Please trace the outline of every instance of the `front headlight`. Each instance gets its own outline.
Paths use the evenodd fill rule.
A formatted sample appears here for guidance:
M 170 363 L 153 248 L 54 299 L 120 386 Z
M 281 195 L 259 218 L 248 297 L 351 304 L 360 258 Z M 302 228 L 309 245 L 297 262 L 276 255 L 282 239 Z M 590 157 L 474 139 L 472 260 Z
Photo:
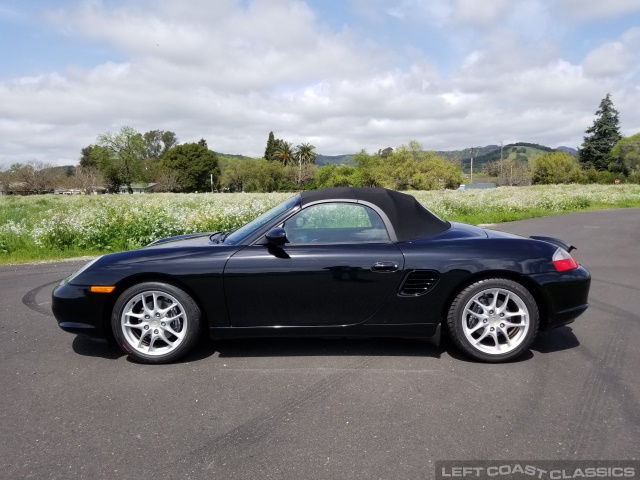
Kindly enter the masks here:
M 68 283 L 85 271 L 101 258 L 101 256 L 92 260 L 86 264 L 74 273 L 65 279 L 65 282 Z

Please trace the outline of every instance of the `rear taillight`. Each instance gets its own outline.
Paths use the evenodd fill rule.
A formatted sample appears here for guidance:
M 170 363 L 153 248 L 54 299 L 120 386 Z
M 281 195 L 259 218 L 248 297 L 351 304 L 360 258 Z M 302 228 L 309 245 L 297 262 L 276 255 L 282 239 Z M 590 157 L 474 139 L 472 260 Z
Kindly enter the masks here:
M 578 268 L 578 264 L 572 256 L 568 252 L 561 248 L 558 248 L 552 257 L 552 261 L 557 271 L 560 272 L 571 270 Z

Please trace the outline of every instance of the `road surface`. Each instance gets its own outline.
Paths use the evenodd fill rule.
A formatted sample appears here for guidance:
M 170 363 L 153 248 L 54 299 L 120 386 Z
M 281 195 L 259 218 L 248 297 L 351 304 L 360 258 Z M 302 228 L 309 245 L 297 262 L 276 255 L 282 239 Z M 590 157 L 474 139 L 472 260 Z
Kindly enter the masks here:
M 0 477 L 8 479 L 359 479 L 432 479 L 435 461 L 450 459 L 637 459 L 640 445 L 640 347 L 640 208 L 579 213 L 502 224 L 495 228 L 524 235 L 547 235 L 563 238 L 577 245 L 576 258 L 593 273 L 591 308 L 573 324 L 539 336 L 530 352 L 517 362 L 498 366 L 469 362 L 446 341 L 439 349 L 419 340 L 251 340 L 202 343 L 183 363 L 148 367 L 130 361 L 119 350 L 60 331 L 50 312 L 49 294 L 56 283 L 81 265 L 76 263 L 0 267 L 0 399 Z

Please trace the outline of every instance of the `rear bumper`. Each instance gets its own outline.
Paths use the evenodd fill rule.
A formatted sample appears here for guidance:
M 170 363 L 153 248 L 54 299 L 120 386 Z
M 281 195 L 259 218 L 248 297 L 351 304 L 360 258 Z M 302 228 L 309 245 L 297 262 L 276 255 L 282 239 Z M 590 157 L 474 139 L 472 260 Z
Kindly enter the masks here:
M 98 293 L 91 293 L 88 286 L 73 285 L 66 283 L 62 283 L 52 292 L 52 311 L 61 329 L 69 333 L 80 334 L 96 338 L 106 338 L 104 318 L 105 306 L 109 295 Z
M 590 288 L 591 277 L 588 271 L 581 266 L 574 270 L 559 273 L 555 272 L 531 275 L 529 277 L 538 284 L 547 306 L 546 321 L 542 321 L 541 328 L 546 329 L 559 327 L 571 323 L 588 308 L 588 296 Z

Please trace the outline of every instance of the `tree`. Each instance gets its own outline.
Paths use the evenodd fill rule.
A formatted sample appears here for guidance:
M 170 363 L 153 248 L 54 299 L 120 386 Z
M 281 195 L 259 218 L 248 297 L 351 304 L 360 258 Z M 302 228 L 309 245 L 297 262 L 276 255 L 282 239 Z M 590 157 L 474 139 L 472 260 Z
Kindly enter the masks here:
M 377 184 L 397 190 L 416 189 L 429 189 L 458 188 L 462 180 L 462 170 L 460 166 L 441 157 L 432 152 L 423 150 L 421 144 L 415 141 L 411 141 L 406 145 L 402 145 L 385 157 L 378 157 L 375 161 L 367 160 L 371 175 Z M 362 164 L 364 160 L 361 155 L 357 160 L 358 164 Z
M 390 154 L 383 157 L 380 155 L 370 155 L 363 149 L 354 156 L 354 162 L 356 167 L 356 171 L 354 177 L 355 186 L 370 187 L 376 187 L 380 186 L 376 178 L 377 177 L 376 172 L 381 162 L 381 158 L 387 158 Z M 391 149 L 392 154 L 393 149 Z
M 303 143 L 296 146 L 294 152 L 294 158 L 298 163 L 302 165 L 311 164 L 315 163 L 315 159 L 317 155 L 314 151 L 316 147 L 308 143 Z
M 163 132 L 159 130 L 152 130 L 143 134 L 144 146 L 144 159 L 159 159 L 163 151 L 163 146 L 161 138 Z
M 175 133 L 171 131 L 156 130 L 152 130 L 143 134 L 144 146 L 145 152 L 144 159 L 153 159 L 158 160 L 167 151 L 177 144 L 178 139 Z
M 273 133 L 272 130 L 269 134 L 268 139 L 265 150 L 264 157 L 267 160 L 271 160 L 273 159 L 275 155 L 276 145 L 276 141 Z
M 315 178 L 315 184 L 317 188 L 326 188 L 341 187 L 358 186 L 357 171 L 357 167 L 345 165 L 338 166 L 334 164 L 330 164 L 319 168 Z
M 244 165 L 244 178 L 243 191 L 252 192 L 269 192 L 279 190 L 285 178 L 285 167 L 281 164 L 277 162 L 272 162 L 262 159 L 248 159 L 243 161 Z M 291 188 L 296 184 L 291 184 L 290 187 Z
M 178 171 L 174 170 L 165 169 L 160 174 L 156 180 L 157 186 L 156 184 L 155 190 L 159 192 L 176 192 L 181 191 L 180 176 Z
M 225 190 L 240 192 L 240 191 L 253 192 L 269 192 L 278 190 L 284 187 L 290 189 L 295 187 L 295 183 L 286 184 L 285 179 L 286 175 L 285 168 L 281 163 L 269 161 L 262 158 L 257 159 L 253 158 L 238 159 L 236 158 L 223 158 L 221 164 L 221 176 L 220 183 Z
M 284 178 L 293 186 L 299 190 L 304 188 L 304 185 L 313 181 L 319 168 L 314 164 L 300 164 L 298 165 L 291 165 L 284 168 Z
M 596 112 L 596 118 L 592 126 L 586 130 L 587 135 L 584 138 L 583 144 L 578 153 L 580 162 L 584 168 L 594 167 L 598 170 L 602 171 L 607 169 L 609 162 L 609 153 L 622 137 L 620 133 L 619 126 L 618 112 L 614 107 L 609 94 L 601 101 L 599 108 Z
M 245 180 L 245 170 L 243 167 L 243 161 L 237 158 L 223 158 L 220 159 L 219 166 L 221 172 L 220 175 L 220 183 L 224 188 L 226 190 L 234 192 L 238 192 L 242 191 Z
M 609 169 L 613 172 L 621 173 L 627 176 L 632 174 L 640 170 L 640 132 L 630 137 L 622 138 L 613 148 L 610 153 L 610 160 Z
M 120 187 L 123 183 L 121 172 L 112 155 L 111 151 L 105 147 L 96 145 L 91 145 L 86 148 L 90 148 L 89 154 L 86 159 L 81 159 L 80 166 L 82 168 L 94 167 L 98 169 L 101 179 L 111 192 L 118 192 Z
M 141 162 L 145 154 L 145 149 L 143 136 L 131 127 L 125 126 L 117 133 L 108 132 L 98 137 L 97 144 L 108 149 L 113 163 L 112 167 L 118 174 L 122 184 L 127 185 L 130 194 L 132 192 L 131 183 L 141 175 Z
M 303 182 L 303 166 L 313 165 L 315 162 L 316 154 L 314 151 L 315 147 L 309 143 L 303 143 L 296 146 L 293 155 L 294 159 L 298 164 L 298 177 L 296 182 L 299 189 Z M 305 168 L 305 182 L 311 179 L 315 173 L 313 169 Z
M 459 165 L 447 160 L 444 158 L 435 154 L 435 152 L 423 152 L 417 163 L 418 172 L 413 175 L 412 187 L 416 189 L 427 190 L 455 189 L 459 187 L 463 180 L 462 173 L 462 169 Z
M 489 177 L 497 177 L 495 182 L 499 185 L 523 186 L 531 184 L 532 178 L 531 168 L 528 161 L 522 161 L 512 158 L 487 163 L 484 167 L 485 174 Z
M 292 143 L 284 141 L 279 141 L 276 149 L 275 158 L 279 161 L 285 166 L 293 164 L 294 160 L 294 153 L 292 149 Z
M 218 160 L 216 153 L 208 148 L 205 141 L 202 139 L 200 143 L 188 143 L 175 146 L 165 153 L 162 159 L 162 165 L 165 169 L 177 171 L 179 183 L 184 191 L 189 192 L 202 191 L 209 191 L 211 188 L 211 176 L 214 176 L 214 183 L 217 183 L 217 179 L 219 175 Z
M 382 158 L 386 158 L 390 156 L 393 152 L 393 148 L 391 147 L 387 147 L 384 149 L 379 149 L 377 153 L 377 156 Z
M 161 136 L 161 140 L 163 145 L 162 155 L 172 148 L 178 144 L 178 138 L 174 132 L 170 131 L 163 131 Z
M 22 164 L 18 163 L 12 164 L 6 174 L 6 179 L 7 183 L 13 182 L 16 191 L 38 193 L 38 194 L 50 192 L 64 180 L 66 175 L 60 170 L 53 167 L 50 164 L 35 160 Z
M 88 167 L 90 166 L 97 167 L 96 160 L 91 154 L 95 146 L 91 144 L 81 149 L 81 155 L 79 163 L 81 167 Z
M 534 184 L 557 184 L 576 183 L 583 180 L 584 175 L 575 157 L 566 152 L 550 152 L 539 156 L 534 159 L 532 180 Z
M 73 187 L 80 189 L 87 194 L 91 194 L 94 188 L 99 186 L 103 183 L 103 179 L 97 167 L 93 165 L 89 165 L 87 166 L 78 166 L 75 171 L 75 175 L 71 183 Z

